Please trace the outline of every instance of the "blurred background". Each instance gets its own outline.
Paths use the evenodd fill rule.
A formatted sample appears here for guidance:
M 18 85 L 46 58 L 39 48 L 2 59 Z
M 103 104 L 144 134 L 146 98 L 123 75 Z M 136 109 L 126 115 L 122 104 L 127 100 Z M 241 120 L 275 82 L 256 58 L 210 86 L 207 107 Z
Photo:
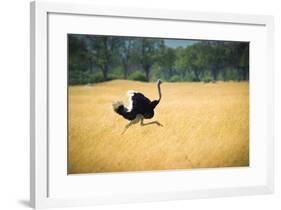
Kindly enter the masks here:
M 161 77 L 164 81 L 175 82 L 214 82 L 218 80 L 227 81 L 231 80 L 236 81 L 249 81 L 249 42 L 220 41 L 187 40 L 171 39 L 134 37 L 108 36 L 90 35 L 68 34 L 68 79 L 70 85 L 87 84 L 102 82 L 108 80 L 121 79 L 141 81 L 154 81 Z

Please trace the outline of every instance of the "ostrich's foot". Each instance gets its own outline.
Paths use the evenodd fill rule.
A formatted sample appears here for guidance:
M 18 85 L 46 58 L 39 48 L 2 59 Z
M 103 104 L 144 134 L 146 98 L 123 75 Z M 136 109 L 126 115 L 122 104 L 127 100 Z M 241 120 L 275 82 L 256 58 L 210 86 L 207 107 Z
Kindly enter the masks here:
M 146 123 L 143 122 L 143 118 L 141 121 L 141 126 L 145 126 L 155 124 L 162 127 L 164 126 L 159 122 L 157 121 L 154 121 Z
M 122 133 L 122 136 L 124 134 L 129 127 L 137 123 L 142 119 L 141 115 L 137 115 L 135 119 L 131 121 L 129 121 L 131 122 L 127 124 L 124 129 Z

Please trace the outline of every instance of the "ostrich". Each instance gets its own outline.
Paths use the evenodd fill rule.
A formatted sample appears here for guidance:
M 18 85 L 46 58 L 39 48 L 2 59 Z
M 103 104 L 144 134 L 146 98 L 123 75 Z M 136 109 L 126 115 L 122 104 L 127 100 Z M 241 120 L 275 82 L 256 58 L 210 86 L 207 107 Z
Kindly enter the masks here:
M 160 99 L 151 101 L 141 93 L 134 91 L 131 90 L 127 92 L 128 97 L 129 99 L 129 103 L 128 107 L 125 107 L 123 103 L 119 101 L 115 103 L 113 103 L 113 108 L 116 113 L 122 116 L 126 119 L 130 121 L 125 127 L 125 128 L 122 134 L 131 126 L 136 123 L 141 122 L 141 126 L 147 126 L 145 125 L 155 124 L 159 126 L 164 126 L 157 121 L 153 121 L 148 123 L 144 123 L 142 119 L 149 119 L 153 118 L 154 114 L 154 110 L 156 106 L 157 106 L 161 99 L 161 91 L 160 86 L 162 82 L 159 78 L 157 82 L 157 86 L 159 97 L 159 98 Z

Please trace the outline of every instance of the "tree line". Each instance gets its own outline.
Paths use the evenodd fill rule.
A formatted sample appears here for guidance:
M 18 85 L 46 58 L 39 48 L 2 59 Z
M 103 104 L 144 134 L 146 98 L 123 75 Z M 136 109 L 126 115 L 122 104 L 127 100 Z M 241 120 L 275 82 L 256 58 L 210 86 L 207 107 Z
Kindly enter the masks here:
M 219 41 L 198 41 L 190 46 L 170 47 L 165 44 L 165 39 L 155 38 L 127 37 L 108 36 L 82 35 L 68 34 L 68 76 L 69 84 L 83 84 L 100 82 L 115 79 L 127 79 L 143 81 L 152 81 L 160 78 L 164 80 L 173 82 L 184 81 L 190 81 L 197 82 L 202 81 L 207 82 L 221 80 L 225 81 L 234 80 L 236 81 L 249 80 L 249 43 L 245 42 Z

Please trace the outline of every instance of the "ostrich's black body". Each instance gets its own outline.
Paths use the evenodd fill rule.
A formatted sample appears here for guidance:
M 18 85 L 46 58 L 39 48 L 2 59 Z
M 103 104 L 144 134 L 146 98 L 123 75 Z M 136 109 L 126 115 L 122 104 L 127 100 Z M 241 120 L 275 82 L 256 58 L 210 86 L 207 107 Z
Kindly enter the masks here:
M 151 101 L 141 93 L 133 91 L 129 91 L 128 93 L 129 99 L 129 107 L 127 108 L 124 106 L 122 102 L 118 102 L 114 104 L 113 105 L 114 111 L 128 120 L 131 121 L 135 120 L 137 117 L 141 116 L 141 118 L 145 119 L 149 119 L 153 118 L 154 114 L 154 110 L 156 106 L 157 106 L 161 99 L 161 92 L 160 88 L 161 80 L 158 80 L 157 85 L 159 97 L 159 98 L 160 99 Z
M 151 102 L 150 100 L 141 93 L 135 92 L 133 92 L 131 96 L 132 105 L 132 109 L 130 110 L 123 106 L 125 105 L 120 105 L 115 111 L 119 114 L 123 116 L 125 119 L 130 120 L 134 120 L 138 114 L 142 115 L 144 119 L 151 119 L 154 115 L 154 109 L 159 102 L 159 100 L 155 100 Z

